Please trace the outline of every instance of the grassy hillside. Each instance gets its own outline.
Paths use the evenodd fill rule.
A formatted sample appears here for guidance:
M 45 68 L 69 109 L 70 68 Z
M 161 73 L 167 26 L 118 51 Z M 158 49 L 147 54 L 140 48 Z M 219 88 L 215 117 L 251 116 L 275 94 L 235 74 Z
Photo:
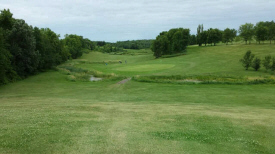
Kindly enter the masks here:
M 188 47 L 186 56 L 184 55 L 172 58 L 165 58 L 155 59 L 148 49 L 146 54 L 146 50 L 136 51 L 141 53 L 138 55 L 133 55 L 129 53 L 124 55 L 112 55 L 95 52 L 83 56 L 81 59 L 85 60 L 89 62 L 101 62 L 105 61 L 109 64 L 106 67 L 105 63 L 95 64 L 80 64 L 75 66 L 87 69 L 101 71 L 105 73 L 115 73 L 121 75 L 131 76 L 136 75 L 182 75 L 202 75 L 206 74 L 225 75 L 248 76 L 269 76 L 271 73 L 265 73 L 265 69 L 263 68 L 258 72 L 251 70 L 246 72 L 239 61 L 245 53 L 246 51 L 250 50 L 257 56 L 262 58 L 267 55 L 275 56 L 274 45 L 223 45 L 221 46 L 208 46 L 204 47 L 192 46 Z M 114 63 L 108 63 L 108 61 L 122 61 L 124 64 Z M 128 62 L 125 65 L 125 59 Z
M 132 80 L 124 84 L 116 84 L 122 79 L 116 78 L 94 82 L 86 81 L 74 81 L 68 80 L 68 76 L 58 71 L 49 71 L 21 81 L 0 87 L 0 153 L 248 153 L 274 153 L 275 133 L 275 84 L 243 85 L 211 84 L 185 84 L 151 83 L 139 82 Z M 254 77 L 273 76 L 271 72 L 266 72 L 263 68 L 258 72 L 251 70 L 245 71 L 238 61 L 249 48 L 254 54 L 262 57 L 268 54 L 275 56 L 274 45 L 232 45 L 234 46 L 198 47 L 189 47 L 187 54 L 178 57 L 155 59 L 149 51 L 145 50 L 128 52 L 123 55 L 113 55 L 94 52 L 85 55 L 80 59 L 68 62 L 64 65 L 101 72 L 108 74 L 114 73 L 121 76 L 131 77 L 138 75 L 142 76 L 161 75 L 207 75 L 211 74 L 219 76 L 225 75 Z M 122 65 L 117 61 L 123 61 Z

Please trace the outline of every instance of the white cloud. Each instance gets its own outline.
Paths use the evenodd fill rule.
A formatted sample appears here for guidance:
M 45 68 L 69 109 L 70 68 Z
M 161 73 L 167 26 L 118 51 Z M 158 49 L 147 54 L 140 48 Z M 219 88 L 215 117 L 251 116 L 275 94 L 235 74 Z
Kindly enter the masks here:
M 227 27 L 236 28 L 240 25 L 249 22 L 255 23 L 261 21 L 272 20 L 275 16 L 275 12 L 273 8 L 275 1 L 271 0 L 210 0 L 206 1 L 202 0 L 117 0 L 67 0 L 49 0 L 45 1 L 27 0 L 1 0 L 0 5 L 2 9 L 9 8 L 16 18 L 24 19 L 28 23 L 34 26 L 43 27 L 48 27 L 58 33 L 62 36 L 67 33 L 71 33 L 81 35 L 92 40 L 100 40 L 113 41 L 133 39 L 150 39 L 154 38 L 162 31 L 177 27 L 191 28 L 191 33 L 195 34 L 197 25 L 203 23 L 205 28 L 210 28 L 210 27 L 223 29 Z

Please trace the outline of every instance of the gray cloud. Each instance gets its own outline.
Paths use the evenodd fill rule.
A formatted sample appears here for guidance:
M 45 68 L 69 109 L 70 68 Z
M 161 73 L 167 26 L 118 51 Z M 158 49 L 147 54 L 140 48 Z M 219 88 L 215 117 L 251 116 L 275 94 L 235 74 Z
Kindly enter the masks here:
M 181 27 L 190 28 L 192 34 L 196 34 L 197 25 L 203 23 L 206 29 L 211 27 L 223 29 L 228 27 L 237 29 L 240 25 L 248 22 L 255 23 L 259 21 L 269 21 L 274 19 L 275 15 L 273 8 L 275 5 L 275 0 L 210 0 L 206 1 L 202 0 L 117 0 L 66 0 L 49 0 L 45 1 L 27 0 L 0 0 L 0 9 L 9 8 L 16 18 L 24 19 L 28 23 L 34 26 L 43 27 L 48 27 L 63 36 L 67 33 L 81 35 L 92 40 L 100 40 L 111 41 L 139 39 L 150 39 L 154 38 L 162 31 L 166 31 L 172 28 Z

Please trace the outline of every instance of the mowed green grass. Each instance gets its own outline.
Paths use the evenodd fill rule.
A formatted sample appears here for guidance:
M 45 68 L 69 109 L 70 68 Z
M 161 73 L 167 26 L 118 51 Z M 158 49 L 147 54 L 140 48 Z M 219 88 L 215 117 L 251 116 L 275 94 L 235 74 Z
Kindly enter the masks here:
M 95 82 L 74 82 L 67 80 L 66 75 L 56 71 L 48 71 L 21 81 L 0 87 L 0 153 L 271 153 L 275 153 L 275 85 L 270 84 L 254 85 L 247 85 L 201 84 L 187 85 L 137 82 L 132 80 L 124 84 L 119 84 L 114 80 L 106 80 Z M 131 55 L 112 55 L 95 52 L 83 56 L 82 59 L 92 62 L 119 60 L 127 60 L 127 64 L 111 63 L 107 65 L 92 63 L 78 63 L 79 60 L 68 62 L 78 67 L 126 76 L 140 75 L 205 74 L 223 74 L 245 76 L 264 76 L 273 74 L 262 69 L 258 72 L 243 70 L 238 61 L 248 48 L 252 48 L 252 52 L 260 56 L 273 53 L 273 46 L 265 45 L 255 45 L 247 46 L 240 45 L 236 46 L 223 46 L 199 48 L 189 46 L 187 55 L 172 58 L 154 59 L 151 54 Z

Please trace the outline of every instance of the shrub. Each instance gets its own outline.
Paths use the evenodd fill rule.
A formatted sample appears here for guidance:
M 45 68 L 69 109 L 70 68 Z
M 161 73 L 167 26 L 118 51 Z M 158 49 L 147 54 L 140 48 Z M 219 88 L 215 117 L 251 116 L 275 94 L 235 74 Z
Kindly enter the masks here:
M 257 71 L 260 69 L 261 65 L 261 59 L 257 57 L 253 60 L 252 65 L 252 67 Z
M 266 55 L 263 61 L 263 65 L 265 68 L 267 70 L 271 69 L 271 64 L 272 66 L 271 61 L 272 60 L 270 55 L 267 56 Z
M 251 68 L 252 62 L 253 60 L 255 55 L 251 53 L 253 52 L 249 51 L 251 50 L 247 51 L 243 58 L 239 60 L 241 61 L 239 62 L 242 62 L 243 67 L 244 67 L 247 71 L 250 66 Z

